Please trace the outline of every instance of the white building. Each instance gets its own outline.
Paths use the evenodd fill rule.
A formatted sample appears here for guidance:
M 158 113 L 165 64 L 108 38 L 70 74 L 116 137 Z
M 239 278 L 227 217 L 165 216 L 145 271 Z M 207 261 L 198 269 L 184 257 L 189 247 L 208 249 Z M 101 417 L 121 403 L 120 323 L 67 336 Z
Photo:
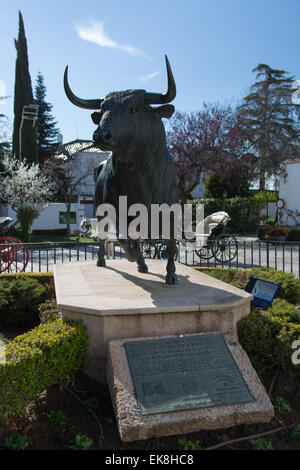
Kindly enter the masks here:
M 72 175 L 73 181 L 79 181 L 82 177 L 82 181 L 77 185 L 77 202 L 71 205 L 71 234 L 79 233 L 81 220 L 84 215 L 90 218 L 94 216 L 94 205 L 95 173 L 100 163 L 107 159 L 109 155 L 109 152 L 104 152 L 94 146 L 92 141 L 77 139 L 63 145 L 63 152 L 58 156 L 64 158 Z M 66 205 L 62 202 L 57 203 L 53 202 L 48 204 L 46 208 L 42 211 L 37 219 L 33 223 L 32 230 L 54 230 L 66 228 Z M 8 204 L 0 204 L 0 216 L 10 216 L 15 222 L 16 214 Z
M 283 205 L 282 209 L 279 209 L 279 225 L 289 226 L 293 227 L 300 226 L 300 188 L 299 190 L 300 182 L 300 159 L 296 160 L 289 160 L 285 161 L 286 177 L 280 180 L 279 193 L 279 198 L 283 200 Z

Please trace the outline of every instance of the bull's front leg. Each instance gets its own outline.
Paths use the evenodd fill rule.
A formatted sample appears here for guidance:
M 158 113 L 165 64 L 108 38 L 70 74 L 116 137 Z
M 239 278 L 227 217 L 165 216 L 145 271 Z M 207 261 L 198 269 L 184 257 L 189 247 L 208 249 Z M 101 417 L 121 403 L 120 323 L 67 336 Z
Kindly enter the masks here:
M 165 279 L 167 284 L 172 285 L 174 285 L 178 283 L 177 275 L 176 275 L 175 271 L 176 271 L 174 259 L 175 256 L 177 251 L 176 242 L 175 240 L 166 240 L 166 252 L 168 261 L 167 262 L 167 274 Z

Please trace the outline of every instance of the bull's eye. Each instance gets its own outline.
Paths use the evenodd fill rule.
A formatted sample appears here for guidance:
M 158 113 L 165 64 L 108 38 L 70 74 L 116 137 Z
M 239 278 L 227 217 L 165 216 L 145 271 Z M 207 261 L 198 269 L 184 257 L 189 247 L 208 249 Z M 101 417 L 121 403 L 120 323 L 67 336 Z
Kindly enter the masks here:
M 134 107 L 131 108 L 131 113 L 136 113 L 138 110 L 138 108 L 134 106 Z

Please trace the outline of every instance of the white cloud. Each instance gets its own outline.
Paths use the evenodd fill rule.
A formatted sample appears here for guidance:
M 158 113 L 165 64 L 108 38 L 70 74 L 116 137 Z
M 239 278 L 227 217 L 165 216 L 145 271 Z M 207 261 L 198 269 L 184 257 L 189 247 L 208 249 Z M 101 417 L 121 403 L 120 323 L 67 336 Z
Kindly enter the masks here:
M 139 80 L 143 82 L 147 82 L 147 81 L 152 79 L 158 75 L 159 75 L 159 72 L 155 71 L 157 72 L 154 72 L 144 76 L 140 76 L 139 79 Z
M 104 30 L 103 22 L 91 20 L 88 24 L 81 24 L 76 26 L 76 30 L 78 34 L 82 39 L 96 44 L 102 47 L 106 47 L 121 50 L 133 56 L 141 56 L 145 58 L 150 59 L 144 52 L 137 48 L 133 46 L 124 44 L 120 44 L 109 37 Z

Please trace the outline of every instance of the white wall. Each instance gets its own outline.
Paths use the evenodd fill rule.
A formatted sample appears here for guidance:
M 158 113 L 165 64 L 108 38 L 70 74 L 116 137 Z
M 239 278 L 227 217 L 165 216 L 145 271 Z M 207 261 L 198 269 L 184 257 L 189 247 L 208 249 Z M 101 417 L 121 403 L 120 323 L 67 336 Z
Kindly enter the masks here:
M 279 223 L 283 225 L 294 226 L 300 225 L 300 160 L 293 162 L 286 162 L 286 169 L 287 175 L 286 179 L 282 178 L 280 182 L 279 191 L 279 198 L 283 199 L 285 204 L 283 210 L 279 210 Z
M 51 203 L 43 210 L 42 210 L 38 218 L 33 222 L 32 230 L 41 230 L 62 229 L 66 228 L 66 224 L 59 224 L 59 212 L 66 212 L 66 205 L 63 203 Z M 76 203 L 71 204 L 71 212 L 76 212 L 76 224 L 70 224 L 71 232 L 72 234 L 80 229 L 80 223 L 82 218 L 84 214 L 84 206 Z M 7 216 L 12 218 L 14 223 L 16 220 L 16 214 L 9 205 L 2 204 L 0 208 L 0 216 Z

